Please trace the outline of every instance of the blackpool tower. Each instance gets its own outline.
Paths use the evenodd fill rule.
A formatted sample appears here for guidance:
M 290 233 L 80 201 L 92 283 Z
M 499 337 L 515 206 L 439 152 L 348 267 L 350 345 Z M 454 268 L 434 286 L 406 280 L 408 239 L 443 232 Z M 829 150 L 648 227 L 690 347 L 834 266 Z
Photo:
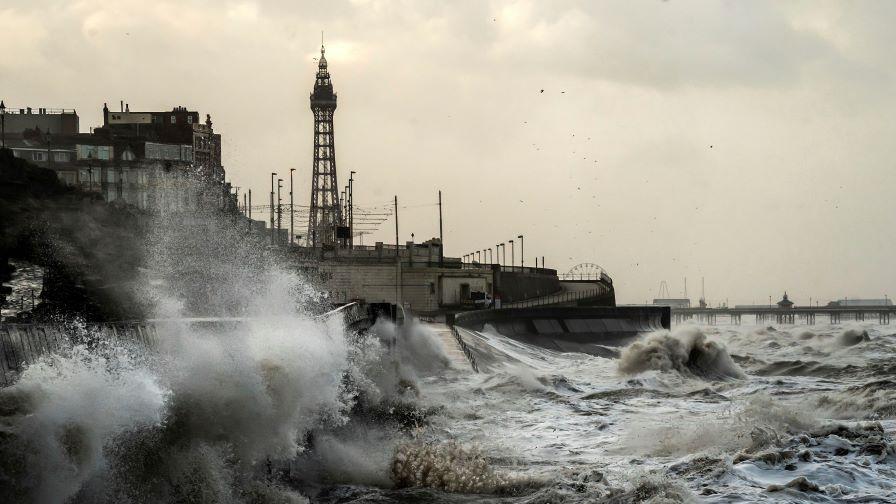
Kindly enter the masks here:
M 337 103 L 337 97 L 333 90 L 325 56 L 325 49 L 322 45 L 314 89 L 310 96 L 310 104 L 314 117 L 314 146 L 312 188 L 308 230 L 308 238 L 312 247 L 337 245 L 337 228 L 341 222 L 341 212 L 336 169 L 333 118 Z

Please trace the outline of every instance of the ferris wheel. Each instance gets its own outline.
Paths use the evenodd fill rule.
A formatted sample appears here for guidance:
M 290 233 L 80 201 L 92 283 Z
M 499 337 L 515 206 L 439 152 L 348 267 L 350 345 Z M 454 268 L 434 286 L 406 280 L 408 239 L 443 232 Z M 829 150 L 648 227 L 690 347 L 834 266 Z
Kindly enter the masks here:
M 566 274 L 562 275 L 566 280 L 603 280 L 612 283 L 611 279 L 604 268 L 594 263 L 580 263 L 571 268 Z

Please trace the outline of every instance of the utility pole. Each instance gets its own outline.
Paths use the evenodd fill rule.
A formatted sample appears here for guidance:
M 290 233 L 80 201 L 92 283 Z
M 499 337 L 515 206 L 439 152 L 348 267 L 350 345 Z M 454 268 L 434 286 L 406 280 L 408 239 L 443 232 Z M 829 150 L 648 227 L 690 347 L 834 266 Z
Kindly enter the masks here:
M 524 266 L 524 237 L 522 234 L 517 236 L 520 240 L 521 246 L 521 268 L 525 267 Z
M 294 236 L 294 210 L 293 187 L 293 174 L 296 168 L 290 168 L 290 188 L 289 192 L 290 200 L 290 233 L 288 242 L 291 246 L 293 244 Z
M 275 227 L 274 192 L 274 188 L 275 178 L 277 173 L 272 171 L 271 176 L 270 206 L 270 216 L 271 238 L 271 245 L 273 246 L 275 243 Z
M 400 257 L 399 256 L 399 231 L 398 212 L 397 199 L 397 195 L 395 195 L 394 198 L 395 225 L 395 232 L 396 254 L 396 258 Z
M 396 256 L 396 280 L 395 284 L 396 294 L 396 305 L 401 305 L 400 282 L 401 284 L 400 272 L 401 264 L 399 250 L 399 228 L 398 217 L 397 194 L 394 198 L 395 226 L 395 238 L 396 248 L 395 252 Z
M 439 259 L 439 266 L 442 267 L 443 265 L 444 251 L 443 228 L 442 200 L 442 193 L 440 189 L 438 192 L 439 220 L 439 236 L 440 240 Z
M 356 172 L 354 171 L 350 171 L 349 186 L 349 193 L 348 197 L 349 209 L 348 213 L 349 215 L 349 248 L 353 249 L 354 236 L 353 229 L 353 177 Z

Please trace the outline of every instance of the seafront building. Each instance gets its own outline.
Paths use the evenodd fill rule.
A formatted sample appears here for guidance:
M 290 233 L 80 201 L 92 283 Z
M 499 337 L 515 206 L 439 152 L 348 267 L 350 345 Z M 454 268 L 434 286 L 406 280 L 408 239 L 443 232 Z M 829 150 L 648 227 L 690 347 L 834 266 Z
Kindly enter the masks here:
M 103 108 L 103 124 L 86 134 L 79 131 L 79 117 L 75 109 L 25 108 L 10 108 L 3 106 L 3 144 L 17 156 L 42 167 L 52 169 L 64 183 L 101 196 L 108 202 L 118 202 L 135 206 L 143 210 L 158 212 L 199 212 L 213 209 L 236 208 L 237 202 L 225 180 L 225 171 L 221 161 L 221 135 L 214 132 L 210 114 L 202 120 L 198 112 L 175 106 L 171 111 L 133 112 L 123 102 L 119 111 L 111 111 L 106 104 Z

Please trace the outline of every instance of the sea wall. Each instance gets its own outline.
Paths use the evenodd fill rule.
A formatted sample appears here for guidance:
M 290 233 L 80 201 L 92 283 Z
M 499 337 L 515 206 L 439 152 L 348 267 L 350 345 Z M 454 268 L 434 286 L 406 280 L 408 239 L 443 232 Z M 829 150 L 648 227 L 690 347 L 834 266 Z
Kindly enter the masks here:
M 539 297 L 555 293 L 561 290 L 559 279 L 553 270 L 535 269 L 527 269 L 523 271 L 513 271 L 499 270 L 496 275 L 497 291 L 500 295 L 502 302 L 513 302 L 531 298 Z

